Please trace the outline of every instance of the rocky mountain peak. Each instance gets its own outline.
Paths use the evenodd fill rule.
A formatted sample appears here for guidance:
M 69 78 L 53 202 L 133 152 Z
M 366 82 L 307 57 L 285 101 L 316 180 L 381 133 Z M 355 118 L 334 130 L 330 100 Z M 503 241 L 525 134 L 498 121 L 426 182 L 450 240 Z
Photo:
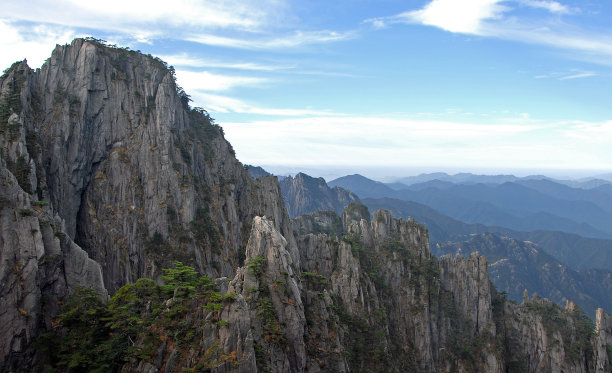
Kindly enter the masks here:
M 290 216 L 294 217 L 320 210 L 331 210 L 341 214 L 345 207 L 353 202 L 358 202 L 359 198 L 351 192 L 338 187 L 330 188 L 323 178 L 314 178 L 303 173 L 299 173 L 292 177 L 290 176 L 280 180 L 281 190 L 285 204 Z

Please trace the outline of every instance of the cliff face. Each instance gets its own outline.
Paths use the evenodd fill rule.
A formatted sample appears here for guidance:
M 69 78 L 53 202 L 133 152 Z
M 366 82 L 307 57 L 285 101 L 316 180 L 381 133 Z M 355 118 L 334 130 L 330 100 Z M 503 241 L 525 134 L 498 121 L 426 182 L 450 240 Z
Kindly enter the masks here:
M 36 360 L 34 352 L 30 347 L 40 330 L 51 327 L 52 318 L 58 311 L 60 301 L 80 285 L 95 289 L 103 298 L 107 297 L 100 265 L 94 261 L 68 236 L 63 233 L 64 222 L 55 209 L 45 198 L 47 189 L 36 190 L 38 185 L 44 186 L 44 181 L 39 179 L 40 154 L 38 146 L 31 141 L 32 135 L 26 128 L 22 109 L 22 104 L 31 92 L 25 83 L 32 79 L 32 73 L 25 63 L 17 63 L 12 66 L 11 71 L 0 78 L 0 120 L 0 145 L 2 152 L 0 163 L 0 354 L 0 371 L 7 371 L 12 367 L 19 366 L 26 367 Z
M 273 179 L 263 179 L 255 183 L 236 159 L 220 128 L 212 123 L 206 113 L 187 108 L 185 95 L 179 95 L 171 73 L 160 61 L 126 50 L 106 48 L 96 44 L 77 40 L 69 46 L 57 48 L 50 59 L 32 81 L 33 91 L 39 94 L 40 107 L 32 107 L 33 112 L 41 113 L 41 121 L 32 118 L 32 126 L 39 136 L 46 181 L 50 192 L 50 199 L 66 222 L 66 233 L 75 239 L 103 267 L 106 285 L 112 293 L 120 286 L 141 277 L 154 275 L 159 265 L 169 265 L 167 257 L 172 256 L 197 266 L 200 270 L 216 276 L 232 276 L 240 263 L 239 252 L 243 251 L 252 216 L 268 214 L 282 231 L 288 232 L 289 222 L 275 193 L 267 192 L 277 187 Z
M 84 250 L 84 259 L 100 267 L 104 286 L 97 286 L 98 280 L 90 282 L 79 276 L 65 276 L 49 271 L 41 274 L 28 292 L 40 293 L 48 281 L 59 287 L 54 277 L 61 277 L 65 289 L 81 284 L 97 287 L 104 293 L 113 293 L 121 286 L 142 277 L 157 277 L 161 267 L 170 267 L 173 260 L 180 260 L 212 276 L 234 276 L 236 268 L 243 264 L 245 247 L 253 217 L 260 214 L 270 217 L 278 230 L 289 237 L 289 249 L 296 261 L 300 259 L 291 234 L 291 223 L 284 208 L 277 180 L 272 177 L 253 180 L 236 158 L 220 127 L 216 126 L 206 112 L 187 107 L 188 97 L 174 82 L 172 71 L 157 59 L 127 50 L 107 47 L 97 42 L 78 39 L 68 46 L 58 46 L 40 70 L 32 71 L 24 62 L 16 64 L 1 78 L 0 117 L 2 129 L 3 163 L 11 172 L 4 172 L 6 181 L 12 173 L 13 187 L 2 186 L 10 204 L 3 204 L 4 215 L 12 213 L 14 222 L 2 231 L 3 250 L 12 252 L 2 256 L 4 276 L 9 276 L 14 264 L 22 265 L 28 274 L 36 269 L 20 262 L 11 253 L 29 246 L 28 252 L 36 262 L 50 259 L 41 253 L 42 242 L 55 248 L 51 255 L 62 255 L 78 266 L 78 261 L 66 252 Z M 50 234 L 32 234 L 33 230 L 46 231 L 35 226 L 40 214 L 46 214 L 42 219 L 51 223 Z M 12 322 L 4 323 L 7 337 L 20 335 L 22 328 Z M 20 216 L 19 209 L 31 209 L 30 201 L 40 201 L 38 211 Z M 17 244 L 15 231 L 34 242 Z M 24 333 L 22 346 L 28 346 L 34 334 Z M 9 348 L 4 338 L 2 352 L 19 351 L 20 347 Z M 28 301 L 35 308 L 43 307 L 39 298 Z M 61 298 L 66 290 L 54 290 Z M 2 300 L 11 289 L 3 289 Z M 38 324 L 35 317 L 29 324 Z
M 93 40 L 75 40 L 71 45 L 58 47 L 42 69 L 32 72 L 25 63 L 15 64 L 0 80 L 0 141 L 3 149 L 0 161 L 0 305 L 0 371 L 43 370 L 33 341 L 41 332 L 52 331 L 62 343 L 81 329 L 66 325 L 66 317 L 55 319 L 68 295 L 80 286 L 92 288 L 104 299 L 114 294 L 104 314 L 104 303 L 75 314 L 88 331 L 103 330 L 93 347 L 118 345 L 121 358 L 109 357 L 116 370 L 143 372 L 172 372 L 190 368 L 220 372 L 415 371 L 431 372 L 472 371 L 609 371 L 610 315 L 598 313 L 598 334 L 590 335 L 579 312 L 565 311 L 538 298 L 516 306 L 497 293 L 489 281 L 485 258 L 476 253 L 466 258 L 432 257 L 426 229 L 413 220 L 396 220 L 386 211 L 377 211 L 372 219 L 366 207 L 350 203 L 341 216 L 327 210 L 289 220 L 276 178 L 269 176 L 253 180 L 235 157 L 220 128 L 214 124 L 205 111 L 188 107 L 188 97 L 174 82 L 171 70 L 159 60 L 126 50 L 107 47 Z M 160 268 L 169 268 L 176 259 L 215 279 L 167 288 L 140 277 L 160 279 Z M 75 343 L 51 357 L 60 359 L 81 346 Z M 72 362 L 87 370 L 86 360 Z M 51 350 L 56 346 L 48 343 L 42 349 Z M 111 327 L 98 321 L 113 320 Z M 46 368 L 62 370 L 48 362 Z
M 47 198 L 65 222 L 64 231 L 102 265 L 106 287 L 112 292 L 122 285 L 144 276 L 154 276 L 160 266 L 172 263 L 168 259 L 179 258 L 210 274 L 232 276 L 241 262 L 238 253 L 244 250 L 252 217 L 265 214 L 273 218 L 277 227 L 287 234 L 291 226 L 278 195 L 276 181 L 267 177 L 254 182 L 234 156 L 232 148 L 223 137 L 221 128 L 215 125 L 206 113 L 187 106 L 187 98 L 174 83 L 172 72 L 159 60 L 126 50 L 106 47 L 92 41 L 75 40 L 71 45 L 58 47 L 39 71 L 28 73 L 23 85 L 21 120 L 38 151 L 37 174 L 38 183 L 31 192 Z
M 351 192 L 338 187 L 330 188 L 323 178 L 314 178 L 302 173 L 298 173 L 294 178 L 290 176 L 282 179 L 280 185 L 283 198 L 287 210 L 291 218 L 301 215 L 320 210 L 331 210 L 341 214 L 345 207 L 352 202 L 359 202 L 359 198 Z

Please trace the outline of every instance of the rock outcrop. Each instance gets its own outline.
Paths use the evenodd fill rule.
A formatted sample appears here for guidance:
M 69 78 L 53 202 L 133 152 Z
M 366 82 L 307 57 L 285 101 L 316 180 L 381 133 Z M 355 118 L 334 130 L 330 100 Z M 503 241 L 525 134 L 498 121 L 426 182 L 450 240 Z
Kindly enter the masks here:
M 475 253 L 466 258 L 446 256 L 438 261 L 429 251 L 426 230 L 416 222 L 393 219 L 387 211 L 377 211 L 370 222 L 368 212 L 353 205 L 343 213 L 343 235 L 322 233 L 326 224 L 321 224 L 315 233 L 304 233 L 305 225 L 299 221 L 329 221 L 329 213 L 319 212 L 296 219 L 296 235 L 301 258 L 299 268 L 290 260 L 284 239 L 265 218 L 256 218 L 247 252 L 249 264 L 239 270 L 229 289 L 237 292 L 250 310 L 248 322 L 237 322 L 252 325 L 254 350 L 260 352 L 256 361 L 257 370 L 286 371 L 414 371 L 432 372 L 471 371 L 504 372 L 609 371 L 607 349 L 609 316 L 602 311 L 598 312 L 599 328 L 595 335 L 588 334 L 588 318 L 574 310 L 563 310 L 552 302 L 536 297 L 519 306 L 507 300 L 497 292 L 489 280 L 485 258 Z
M 292 218 L 305 214 L 320 210 L 331 210 L 340 215 L 345 207 L 352 202 L 359 202 L 359 198 L 351 192 L 339 187 L 330 188 L 323 178 L 314 178 L 302 173 L 298 173 L 293 177 L 289 176 L 284 178 L 280 181 L 281 190 L 287 211 Z
M 249 165 L 245 165 L 250 175 L 255 179 L 259 178 L 260 177 L 270 176 L 273 174 L 271 174 L 261 167 L 257 166 Z

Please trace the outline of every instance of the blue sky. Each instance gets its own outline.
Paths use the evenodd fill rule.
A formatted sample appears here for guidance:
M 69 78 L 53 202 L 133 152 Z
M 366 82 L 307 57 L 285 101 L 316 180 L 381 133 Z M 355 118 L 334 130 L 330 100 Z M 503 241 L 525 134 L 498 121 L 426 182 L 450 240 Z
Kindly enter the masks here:
M 28 1 L 3 0 L 0 22 L 0 64 L 5 67 L 26 57 L 33 68 L 41 65 L 56 43 L 65 44 L 75 37 L 89 35 L 159 56 L 176 67 L 179 82 L 193 98 L 195 106 L 205 106 L 223 127 L 241 162 L 260 165 L 278 173 L 305 170 L 324 176 L 359 171 L 369 174 L 413 173 L 427 171 L 460 171 L 562 174 L 593 174 L 612 171 L 612 4 L 608 1 L 491 0 L 375 1 L 290 1 L 276 0 L 210 1 L 178 0 L 173 2 L 152 0 L 88 2 L 74 0 Z

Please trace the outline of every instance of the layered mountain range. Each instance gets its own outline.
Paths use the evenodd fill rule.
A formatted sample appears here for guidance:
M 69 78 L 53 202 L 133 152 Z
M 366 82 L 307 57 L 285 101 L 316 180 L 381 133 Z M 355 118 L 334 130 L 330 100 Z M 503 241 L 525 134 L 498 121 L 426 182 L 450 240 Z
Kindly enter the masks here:
M 429 249 L 428 230 L 413 219 L 394 219 L 389 211 L 369 212 L 365 206 L 351 202 L 339 217 L 333 210 L 289 218 L 277 179 L 272 176 L 251 177 L 205 109 L 189 107 L 189 97 L 175 82 L 173 69 L 158 59 L 91 39 L 78 39 L 65 46 L 58 46 L 41 69 L 31 70 L 25 61 L 13 64 L 0 78 L 0 259 L 0 371 L 100 371 L 167 372 L 188 371 L 241 372 L 366 371 L 609 372 L 612 365 L 612 316 L 598 308 L 594 324 L 570 301 L 565 309 L 543 298 L 526 296 L 521 305 L 510 301 L 490 283 L 486 258 L 480 255 L 434 257 Z
M 520 179 L 502 182 L 506 178 L 501 178 L 498 183 L 489 182 L 457 183 L 436 179 L 409 185 L 395 183 L 388 185 L 368 179 L 360 175 L 350 175 L 329 182 L 330 187 L 338 186 L 351 191 L 361 198 L 389 198 L 420 203 L 428 206 L 450 217 L 466 223 L 482 224 L 490 226 L 498 226 L 521 231 L 549 230 L 578 234 L 585 237 L 600 238 L 612 238 L 612 195 L 608 190 L 611 184 L 604 184 L 591 189 L 575 188 L 547 179 Z M 472 180 L 492 180 L 483 177 Z

